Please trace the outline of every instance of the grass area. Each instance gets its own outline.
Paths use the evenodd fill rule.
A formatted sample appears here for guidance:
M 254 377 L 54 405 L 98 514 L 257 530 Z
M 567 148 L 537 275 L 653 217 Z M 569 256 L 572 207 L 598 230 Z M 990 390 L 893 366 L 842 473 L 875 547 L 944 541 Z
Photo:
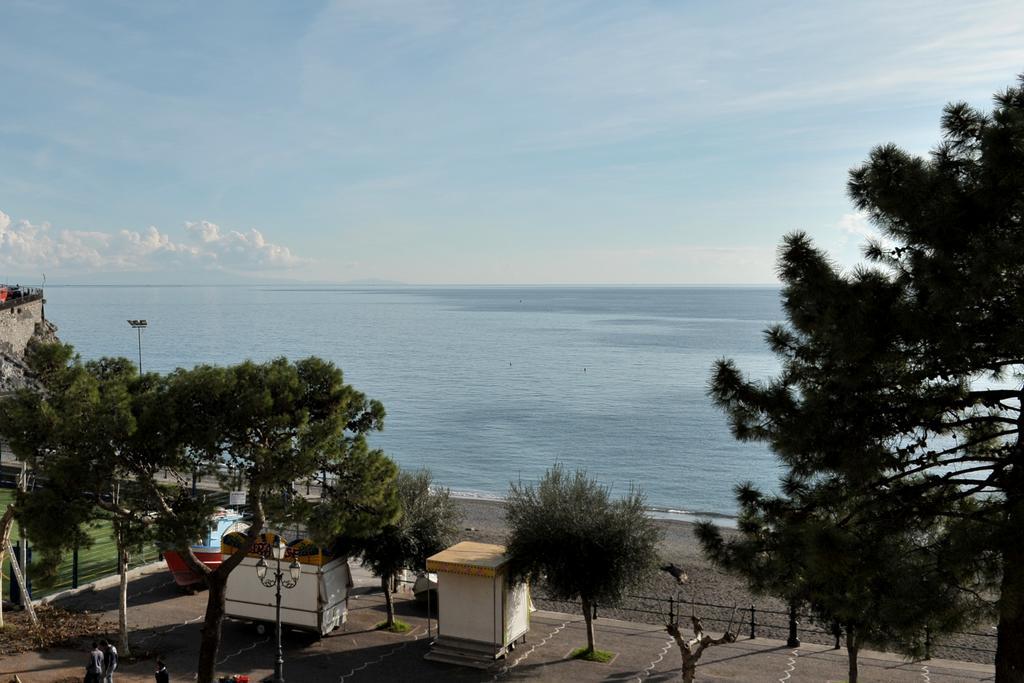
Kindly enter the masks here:
M 93 546 L 79 550 L 78 579 L 79 586 L 104 577 L 116 573 L 116 545 L 113 539 L 111 523 L 107 522 L 98 522 L 89 529 L 89 534 L 93 541 Z M 46 588 L 33 586 L 33 597 L 37 598 L 72 587 L 72 554 L 68 553 L 59 570 L 59 575 L 55 585 Z M 158 558 L 158 550 L 152 546 L 148 546 L 140 553 L 134 553 L 128 566 L 132 567 L 154 561 Z M 11 575 L 9 558 L 5 558 L 2 569 L 3 577 L 0 584 L 4 598 L 9 596 Z M 14 491 L 0 488 L 0 510 L 4 510 L 14 497 Z M 20 537 L 20 529 L 15 521 L 11 536 L 12 546 Z
M 592 651 L 588 651 L 586 647 L 580 647 L 570 653 L 569 658 L 601 663 L 608 663 L 616 656 L 615 653 L 596 649 Z
M 376 624 L 375 628 L 378 630 L 385 630 L 394 633 L 406 633 L 410 631 L 411 627 L 408 623 L 395 619 L 394 624 L 390 627 L 386 626 L 386 621 Z

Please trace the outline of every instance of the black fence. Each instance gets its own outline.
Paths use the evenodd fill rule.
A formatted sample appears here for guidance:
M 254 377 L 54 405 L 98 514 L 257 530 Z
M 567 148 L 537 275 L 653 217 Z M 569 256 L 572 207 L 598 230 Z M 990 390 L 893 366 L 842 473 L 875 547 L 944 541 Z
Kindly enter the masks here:
M 666 624 L 673 619 L 686 623 L 693 612 L 709 630 L 723 631 L 729 626 L 743 638 L 768 638 L 786 641 L 795 647 L 800 641 L 830 645 L 837 648 L 842 646 L 842 631 L 831 624 L 821 624 L 810 613 L 766 608 L 755 605 L 725 605 L 696 601 L 684 601 L 671 597 L 630 594 L 625 596 L 630 604 L 594 606 L 595 616 L 650 623 Z M 994 627 L 987 631 L 981 630 L 946 633 L 934 638 L 928 629 L 922 631 L 918 644 L 923 649 L 924 659 L 937 657 L 986 663 L 994 662 L 997 634 Z M 558 607 L 563 611 L 578 611 L 583 608 L 578 601 L 562 601 L 537 593 L 535 599 Z
M 0 284 L 0 308 L 5 308 L 19 305 L 33 301 L 39 300 L 43 298 L 43 289 L 39 288 Z

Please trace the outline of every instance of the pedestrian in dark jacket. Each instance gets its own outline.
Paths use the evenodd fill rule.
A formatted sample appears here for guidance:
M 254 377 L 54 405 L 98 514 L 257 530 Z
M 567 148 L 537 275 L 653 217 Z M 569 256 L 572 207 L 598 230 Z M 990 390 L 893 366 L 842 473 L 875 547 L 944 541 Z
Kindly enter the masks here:
M 116 647 L 113 643 L 109 643 L 105 640 L 101 640 L 101 645 L 104 651 L 103 666 L 102 683 L 113 683 L 113 676 L 118 664 L 118 655 Z
M 155 674 L 155 683 L 170 683 L 169 674 L 163 661 L 158 659 L 156 663 L 157 667 Z
M 104 654 L 97 642 L 92 642 L 92 649 L 89 654 L 89 659 L 86 668 L 85 683 L 101 683 L 101 676 L 103 669 Z

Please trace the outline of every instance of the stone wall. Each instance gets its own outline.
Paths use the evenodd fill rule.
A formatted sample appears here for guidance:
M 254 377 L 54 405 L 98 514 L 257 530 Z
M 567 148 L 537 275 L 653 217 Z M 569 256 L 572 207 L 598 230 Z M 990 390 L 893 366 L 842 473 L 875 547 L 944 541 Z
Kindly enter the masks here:
M 22 304 L 13 306 L 5 306 L 0 312 L 0 353 L 18 358 L 22 358 L 29 340 L 34 336 L 42 331 L 43 323 L 43 300 L 39 299 Z
M 0 396 L 22 388 L 37 388 L 37 385 L 24 361 L 26 347 L 31 339 L 46 342 L 57 342 L 56 327 L 44 318 L 44 301 L 41 292 L 25 301 L 8 301 L 0 305 Z

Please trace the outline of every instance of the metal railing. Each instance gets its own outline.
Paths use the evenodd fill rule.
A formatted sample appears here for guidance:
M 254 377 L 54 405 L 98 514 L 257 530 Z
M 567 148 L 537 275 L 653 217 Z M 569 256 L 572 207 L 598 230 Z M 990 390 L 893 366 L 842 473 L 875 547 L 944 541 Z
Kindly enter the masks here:
M 13 286 L 10 285 L 0 284 L 0 289 L 5 288 L 7 291 L 5 300 L 0 302 L 0 308 L 6 308 L 23 304 L 42 299 L 44 292 L 42 288 Z
M 839 647 L 841 635 L 829 624 L 820 624 L 811 613 L 796 612 L 792 620 L 790 611 L 759 607 L 755 604 L 743 605 L 727 605 L 697 601 L 684 601 L 671 597 L 666 598 L 652 595 L 626 594 L 625 598 L 641 602 L 641 606 L 619 605 L 594 606 L 594 616 L 601 614 L 615 618 L 652 623 L 667 624 L 672 614 L 675 618 L 687 619 L 692 608 L 704 623 L 724 628 L 730 623 L 735 627 L 739 626 L 741 634 L 752 639 L 759 637 L 786 640 L 795 634 L 810 641 Z M 926 627 L 922 633 L 924 648 L 924 659 L 930 659 L 933 654 L 939 653 L 952 659 L 966 659 L 991 663 L 994 659 L 997 634 L 994 626 L 990 632 L 962 631 L 945 633 L 936 637 Z M 580 601 L 559 600 L 537 592 L 534 599 L 559 605 L 571 605 L 577 610 L 582 608 Z M 991 647 L 979 647 L 978 639 Z M 964 652 L 973 655 L 965 657 Z

